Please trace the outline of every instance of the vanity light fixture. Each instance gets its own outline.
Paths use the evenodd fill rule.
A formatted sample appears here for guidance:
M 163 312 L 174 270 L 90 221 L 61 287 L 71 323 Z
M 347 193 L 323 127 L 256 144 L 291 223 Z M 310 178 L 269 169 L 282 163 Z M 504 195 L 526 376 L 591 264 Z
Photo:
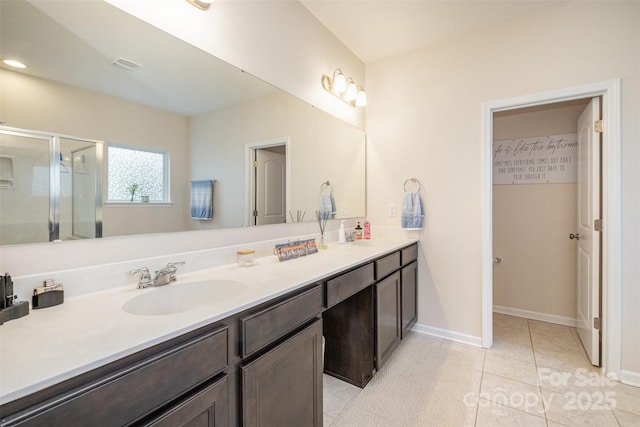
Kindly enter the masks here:
M 367 103 L 366 94 L 362 86 L 363 85 L 357 85 L 351 77 L 346 78 L 340 69 L 336 69 L 333 74 L 333 77 L 323 76 L 322 81 L 323 88 L 327 91 L 353 107 L 364 107 Z
M 10 59 L 7 59 L 3 60 L 3 63 L 12 67 L 17 68 L 23 69 L 26 68 L 26 65 L 19 61 Z
M 198 8 L 202 10 L 207 10 L 210 6 L 211 3 L 213 3 L 213 0 L 185 0 L 189 3 Z

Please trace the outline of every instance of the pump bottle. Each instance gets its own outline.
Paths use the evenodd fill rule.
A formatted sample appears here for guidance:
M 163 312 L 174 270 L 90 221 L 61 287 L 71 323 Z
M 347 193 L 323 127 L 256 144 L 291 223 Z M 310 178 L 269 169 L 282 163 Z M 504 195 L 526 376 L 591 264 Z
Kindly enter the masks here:
M 341 221 L 338 232 L 338 236 L 339 244 L 343 244 L 346 243 L 346 233 L 344 224 L 344 220 L 341 220 Z

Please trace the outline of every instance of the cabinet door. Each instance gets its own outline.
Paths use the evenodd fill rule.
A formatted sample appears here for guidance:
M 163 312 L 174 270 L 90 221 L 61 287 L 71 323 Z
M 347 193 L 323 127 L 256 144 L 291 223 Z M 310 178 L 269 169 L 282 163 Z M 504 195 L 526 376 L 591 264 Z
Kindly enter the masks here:
M 323 408 L 322 391 L 322 320 L 316 321 L 281 344 L 241 368 L 242 376 L 242 414 L 244 426 L 322 426 L 322 414 Z
M 401 337 L 401 311 L 400 304 L 401 288 L 400 273 L 397 272 L 376 284 L 376 355 L 376 366 L 378 371 L 388 358 L 393 350 L 399 344 Z
M 162 427 L 227 427 L 229 423 L 228 386 L 228 380 L 226 375 L 212 384 L 182 400 L 173 407 L 152 421 L 144 424 L 145 426 Z
M 415 323 L 417 319 L 417 262 L 413 262 L 405 267 L 401 270 L 402 296 L 402 338 L 404 338 Z

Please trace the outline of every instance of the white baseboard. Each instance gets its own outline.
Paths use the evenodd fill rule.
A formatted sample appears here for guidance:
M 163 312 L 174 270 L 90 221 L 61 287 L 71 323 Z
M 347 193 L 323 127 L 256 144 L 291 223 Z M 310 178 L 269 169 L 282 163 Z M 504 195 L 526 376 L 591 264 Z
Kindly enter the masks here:
M 481 337 L 474 336 L 453 331 L 434 327 L 420 324 L 416 324 L 410 329 L 414 332 L 424 335 L 445 339 L 452 341 L 471 345 L 481 347 Z
M 577 323 L 576 319 L 567 317 L 519 309 L 508 307 L 493 305 L 493 312 L 520 317 L 568 326 L 572 327 L 576 327 Z
M 630 386 L 640 387 L 640 373 L 638 372 L 629 371 L 625 370 L 621 370 L 621 377 L 620 379 L 623 384 L 632 385 Z

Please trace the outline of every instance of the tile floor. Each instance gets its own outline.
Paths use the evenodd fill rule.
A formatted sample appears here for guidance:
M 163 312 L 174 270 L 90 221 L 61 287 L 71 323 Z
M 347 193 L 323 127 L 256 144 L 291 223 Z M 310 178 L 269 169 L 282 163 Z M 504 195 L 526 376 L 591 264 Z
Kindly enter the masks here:
M 404 340 L 384 366 L 363 390 L 329 376 L 324 376 L 324 426 L 338 427 L 453 426 L 536 426 L 547 427 L 570 426 L 640 426 L 640 389 L 610 381 L 590 365 L 574 328 L 495 313 L 494 318 L 494 347 L 488 350 L 413 333 Z

